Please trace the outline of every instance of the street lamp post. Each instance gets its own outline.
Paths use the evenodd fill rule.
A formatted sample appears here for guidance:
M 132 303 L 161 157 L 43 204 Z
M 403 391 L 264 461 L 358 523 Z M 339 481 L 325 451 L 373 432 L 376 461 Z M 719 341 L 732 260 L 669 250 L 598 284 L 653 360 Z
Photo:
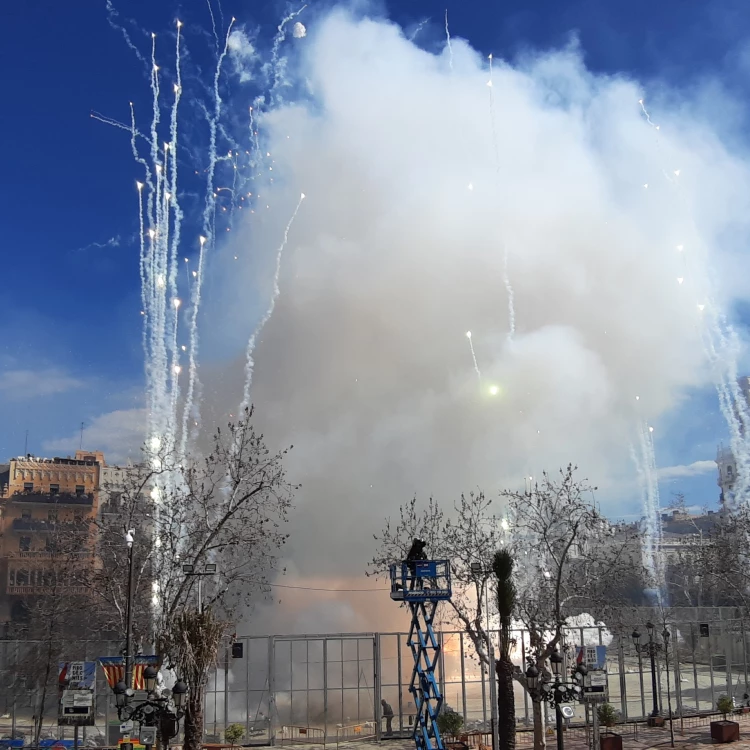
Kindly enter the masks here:
M 214 563 L 209 563 L 205 564 L 203 570 L 196 570 L 195 564 L 186 564 L 188 563 L 182 565 L 183 573 L 187 576 L 194 576 L 198 578 L 197 592 L 198 610 L 198 614 L 202 613 L 202 576 L 216 575 L 217 571 L 217 565 Z
M 125 684 L 127 689 L 132 689 L 133 683 L 132 679 L 133 663 L 132 633 L 133 627 L 132 622 L 134 601 L 134 587 L 133 583 L 134 569 L 134 558 L 133 551 L 135 531 L 131 529 L 126 532 L 125 539 L 128 550 L 128 573 L 127 596 L 126 623 L 126 637 L 124 658 L 125 676 Z
M 545 701 L 553 705 L 555 709 L 557 750 L 564 750 L 563 725 L 563 719 L 562 704 L 580 700 L 582 696 L 582 682 L 588 671 L 585 664 L 578 664 L 571 672 L 571 678 L 569 682 L 562 681 L 563 657 L 557 649 L 549 656 L 554 680 L 551 684 L 545 677 L 540 678 L 540 672 L 532 662 L 528 667 L 525 674 L 528 689 L 532 696 L 536 695 L 540 701 Z
M 650 663 L 652 683 L 653 709 L 650 717 L 658 717 L 660 713 L 658 698 L 658 690 L 656 664 L 656 656 L 662 649 L 662 644 L 657 641 L 654 636 L 654 624 L 648 621 L 646 625 L 649 639 L 647 643 L 641 644 L 640 642 L 641 634 L 637 629 L 633 631 L 632 637 L 636 650 L 638 654 L 647 654 L 650 659 Z

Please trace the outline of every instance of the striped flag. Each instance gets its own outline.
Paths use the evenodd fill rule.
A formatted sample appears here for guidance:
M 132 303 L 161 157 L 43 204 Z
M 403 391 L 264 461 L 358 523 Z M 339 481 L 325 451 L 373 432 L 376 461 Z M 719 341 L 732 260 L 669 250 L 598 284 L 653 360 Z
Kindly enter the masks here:
M 114 688 L 117 683 L 125 680 L 125 672 L 124 657 L 120 656 L 114 657 L 100 657 L 99 660 L 110 688 Z M 159 657 L 154 655 L 136 656 L 133 660 L 133 689 L 138 690 L 145 690 L 145 685 L 143 674 L 145 669 L 148 665 L 159 666 Z

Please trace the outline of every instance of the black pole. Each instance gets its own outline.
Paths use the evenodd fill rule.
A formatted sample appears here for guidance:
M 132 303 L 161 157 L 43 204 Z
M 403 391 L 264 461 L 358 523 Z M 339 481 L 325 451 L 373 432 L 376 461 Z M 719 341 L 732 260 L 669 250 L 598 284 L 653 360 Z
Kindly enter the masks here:
M 126 638 L 124 659 L 125 673 L 125 683 L 127 688 L 133 688 L 132 674 L 133 670 L 132 641 L 132 629 L 133 599 L 134 595 L 133 584 L 134 560 L 133 559 L 133 541 L 128 541 L 128 565 L 129 569 L 128 574 L 127 602 L 126 619 Z
M 655 650 L 654 645 L 651 641 L 649 644 L 649 650 L 652 682 L 653 708 L 652 717 L 656 717 L 660 714 L 658 702 L 658 691 L 655 658 Z
M 564 750 L 563 727 L 563 717 L 560 705 L 555 701 L 556 723 L 557 745 L 557 750 Z

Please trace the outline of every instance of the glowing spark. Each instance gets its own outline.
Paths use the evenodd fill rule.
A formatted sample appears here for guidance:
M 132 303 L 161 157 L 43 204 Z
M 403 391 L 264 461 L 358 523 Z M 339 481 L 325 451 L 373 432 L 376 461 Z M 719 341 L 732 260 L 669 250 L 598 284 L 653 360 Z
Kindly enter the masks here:
M 137 188 L 140 192 L 143 189 L 144 185 L 144 184 L 140 182 L 136 182 Z
M 652 433 L 653 433 L 654 429 L 652 426 L 649 426 L 649 432 Z
M 510 525 L 507 519 L 503 518 L 501 522 L 501 527 L 504 531 L 508 531 L 510 529 Z
M 467 331 L 466 334 L 467 338 L 471 339 L 472 335 L 471 331 Z
M 188 348 L 184 345 L 182 345 L 181 348 L 182 351 L 186 351 L 187 349 Z
M 680 286 L 683 283 L 684 279 L 683 277 L 677 277 L 677 281 Z
M 180 307 L 181 303 L 181 300 L 177 298 L 176 297 L 173 301 L 173 304 L 176 309 Z
M 195 271 L 192 271 L 192 275 L 194 278 L 197 277 L 197 271 L 193 270 Z
M 489 393 L 491 396 L 495 396 L 499 394 L 500 388 L 496 385 L 491 385 L 489 389 Z
M 673 171 L 675 176 L 679 176 L 681 171 L 682 170 L 678 169 Z
M 467 187 L 467 188 L 469 191 L 473 191 L 474 188 L 473 183 L 470 182 Z
M 676 249 L 681 252 L 684 248 L 684 245 L 681 244 L 676 246 Z
M 200 243 L 201 247 L 203 246 L 206 241 L 206 237 L 202 236 L 200 236 Z
M 491 88 L 493 85 L 492 80 L 488 80 L 486 84 L 486 86 Z
M 182 368 L 181 367 L 180 365 L 175 365 L 173 369 L 174 369 L 175 374 L 179 374 L 180 373 Z
M 165 284 L 165 280 L 163 276 L 159 275 L 161 276 L 157 276 L 156 281 L 156 286 L 160 288 L 164 288 Z
M 701 311 L 702 312 L 704 310 L 705 306 L 704 304 L 698 304 L 697 306 L 699 311 Z
M 153 436 L 150 441 L 150 445 L 151 449 L 155 451 L 159 449 L 161 444 L 160 438 L 157 436 Z M 152 493 L 153 498 L 153 492 L 159 492 L 155 487 Z
M 479 369 L 475 351 L 473 346 L 472 335 L 471 331 L 467 331 L 466 336 L 469 342 L 470 350 L 472 358 L 474 369 L 476 373 L 479 380 L 481 381 L 481 373 Z
M 149 229 L 148 231 L 149 237 L 153 239 L 155 236 L 155 230 L 153 229 Z
M 644 189 L 648 189 L 649 186 L 648 183 L 646 183 L 643 185 Z
M 638 395 L 637 396 L 636 394 L 635 399 L 637 402 L 640 398 L 640 396 Z

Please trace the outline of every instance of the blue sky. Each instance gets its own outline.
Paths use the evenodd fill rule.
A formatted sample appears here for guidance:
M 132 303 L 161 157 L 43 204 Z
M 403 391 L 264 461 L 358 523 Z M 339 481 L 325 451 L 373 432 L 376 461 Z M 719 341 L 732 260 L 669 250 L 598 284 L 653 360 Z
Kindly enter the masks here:
M 137 253 L 134 240 L 137 224 L 135 181 L 137 177 L 125 134 L 90 118 L 92 109 L 125 120 L 129 101 L 148 107 L 148 89 L 141 66 L 118 32 L 110 27 L 104 0 L 63 4 L 30 0 L 4 4 L 0 11 L 0 67 L 3 71 L 3 105 L 0 115 L 1 162 L 0 213 L 6 269 L 3 364 L 0 380 L 0 456 L 21 453 L 27 430 L 29 451 L 43 453 L 45 443 L 75 435 L 81 422 L 90 427 L 103 414 L 141 406 L 142 361 Z M 491 3 L 468 0 L 448 6 L 450 34 L 468 39 L 476 49 L 511 58 L 529 48 L 560 46 L 577 33 L 588 66 L 595 71 L 630 74 L 644 81 L 658 79 L 688 91 L 705 76 L 717 76 L 728 89 L 745 98 L 750 77 L 750 12 L 743 0 L 666 0 L 661 3 L 627 0 L 568 2 L 564 0 Z M 712 457 L 717 441 L 726 437 L 714 395 L 698 392 L 676 414 L 665 439 L 656 440 L 659 465 L 684 465 Z M 135 19 L 139 27 L 160 32 L 171 27 L 177 14 L 190 27 L 192 59 L 200 66 L 210 64 L 210 20 L 206 3 L 198 0 L 178 4 L 123 0 L 114 4 L 124 21 Z M 421 33 L 436 43 L 442 38 L 443 8 L 425 0 L 390 2 L 385 12 L 409 30 L 428 17 L 432 20 Z M 223 1 L 222 14 L 260 29 L 261 38 L 268 40 L 290 5 Z M 690 501 L 702 505 L 716 499 L 715 475 L 709 473 L 664 484 L 663 490 L 684 489 Z M 201 48 L 199 26 L 205 30 L 206 44 Z M 135 38 L 146 53 L 148 40 Z

